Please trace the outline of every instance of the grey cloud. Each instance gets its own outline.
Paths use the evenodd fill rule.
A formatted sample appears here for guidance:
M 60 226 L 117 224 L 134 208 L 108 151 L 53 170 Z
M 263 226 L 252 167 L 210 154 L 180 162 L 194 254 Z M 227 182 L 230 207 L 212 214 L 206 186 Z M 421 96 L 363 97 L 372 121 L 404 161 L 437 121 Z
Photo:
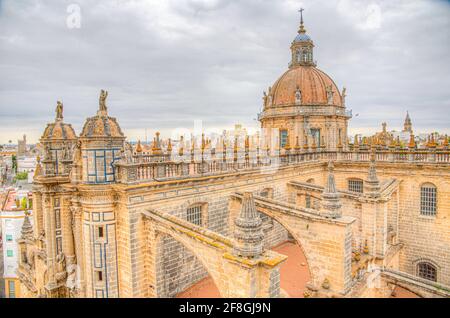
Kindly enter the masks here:
M 65 120 L 72 123 L 79 132 L 86 117 L 94 114 L 98 105 L 98 93 L 101 88 L 109 89 L 108 103 L 111 115 L 117 117 L 125 133 L 134 140 L 147 128 L 151 131 L 160 130 L 168 135 L 174 127 L 192 127 L 194 119 L 202 119 L 205 127 L 226 127 L 238 122 L 248 125 L 256 125 L 254 119 L 261 106 L 262 94 L 285 70 L 290 56 L 289 47 L 298 27 L 298 2 L 253 0 L 239 1 L 212 0 L 128 1 L 77 1 L 81 8 L 82 24 L 80 29 L 66 28 L 67 7 L 73 1 L 20 1 L 6 0 L 1 2 L 0 19 L 0 144 L 28 133 L 35 141 L 47 122 L 52 120 L 56 99 L 63 99 L 65 107 Z M 450 5 L 443 1 L 323 1 L 301 1 L 305 9 L 306 29 L 316 43 L 315 56 L 319 67 L 331 76 L 339 86 L 348 88 L 347 106 L 360 115 L 350 122 L 351 133 L 371 131 L 385 120 L 393 129 L 401 126 L 406 110 L 410 111 L 416 131 L 438 130 L 449 132 L 449 107 Z M 377 4 L 381 13 L 380 28 L 364 28 L 368 5 Z

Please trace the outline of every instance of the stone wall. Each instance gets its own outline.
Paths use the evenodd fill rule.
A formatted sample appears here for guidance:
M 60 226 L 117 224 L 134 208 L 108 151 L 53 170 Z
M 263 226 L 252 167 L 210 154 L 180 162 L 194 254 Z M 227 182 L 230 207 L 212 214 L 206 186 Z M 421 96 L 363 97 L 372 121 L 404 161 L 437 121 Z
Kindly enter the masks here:
M 314 169 L 301 176 L 297 170 L 291 168 L 273 173 L 259 173 L 253 178 L 244 175 L 240 175 L 227 182 L 202 183 L 198 186 L 174 187 L 160 191 L 150 191 L 146 190 L 128 195 L 127 200 L 132 203 L 127 208 L 129 213 L 138 213 L 147 209 L 153 209 L 171 214 L 185 220 L 187 219 L 187 208 L 195 203 L 204 205 L 203 227 L 226 236 L 232 237 L 234 217 L 229 214 L 229 206 L 230 196 L 237 191 L 252 191 L 258 195 L 263 191 L 269 189 L 273 198 L 282 201 L 288 200 L 286 187 L 287 181 L 314 177 L 318 178 L 322 170 L 321 165 L 313 164 Z M 167 286 L 162 290 L 158 290 L 156 294 L 166 297 L 172 297 L 208 275 L 207 271 L 197 258 L 181 244 L 172 238 L 166 237 L 160 252 L 161 257 L 157 256 L 154 265 L 151 260 L 144 261 L 147 267 L 156 266 L 158 274 L 155 282 L 152 278 L 142 285 Z M 269 220 L 271 226 L 265 230 L 265 248 L 269 249 L 289 239 L 290 235 L 283 226 L 274 220 Z M 146 293 L 144 286 L 141 292 Z
M 387 225 L 388 231 L 386 239 L 390 245 L 397 242 L 402 244 L 399 262 L 399 270 L 417 276 L 417 262 L 428 261 L 438 269 L 438 282 L 445 285 L 450 285 L 450 237 L 449 233 L 450 223 L 450 170 L 436 165 L 393 164 L 377 163 L 377 174 L 381 182 L 391 179 L 400 181 L 399 190 L 392 194 L 392 198 L 387 203 Z M 368 165 L 361 163 L 347 163 L 336 165 L 335 176 L 338 189 L 346 189 L 348 178 L 358 178 L 366 180 Z M 435 217 L 424 216 L 420 214 L 420 188 L 423 183 L 433 183 L 437 188 L 437 213 Z M 367 211 L 363 208 L 363 214 Z

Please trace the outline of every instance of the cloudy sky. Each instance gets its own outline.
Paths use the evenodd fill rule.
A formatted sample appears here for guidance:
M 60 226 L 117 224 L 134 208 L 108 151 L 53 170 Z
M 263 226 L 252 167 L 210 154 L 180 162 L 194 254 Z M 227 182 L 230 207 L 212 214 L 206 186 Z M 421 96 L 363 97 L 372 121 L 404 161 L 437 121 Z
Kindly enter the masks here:
M 315 42 L 315 57 L 319 67 L 332 77 L 340 88 L 347 86 L 347 107 L 358 115 L 349 122 L 350 134 L 374 132 L 384 120 L 390 129 L 399 129 L 409 109 L 416 132 L 436 130 L 450 133 L 450 1 L 363 1 L 341 0 L 337 1 L 251 0 L 81 0 L 75 1 L 53 0 L 0 0 L 0 144 L 26 133 L 31 141 L 37 141 L 47 122 L 53 120 L 56 101 L 63 100 L 66 120 L 79 132 L 86 117 L 96 113 L 100 88 L 109 90 L 108 105 L 110 115 L 116 117 L 130 140 L 143 139 L 147 128 L 149 136 L 158 130 L 167 136 L 176 127 L 192 128 L 194 120 L 202 120 L 206 129 L 224 129 L 239 123 L 248 126 L 256 126 L 255 118 L 262 105 L 262 93 L 286 70 L 290 55 L 289 47 L 298 29 L 299 18 L 298 9 L 303 6 L 306 29 Z

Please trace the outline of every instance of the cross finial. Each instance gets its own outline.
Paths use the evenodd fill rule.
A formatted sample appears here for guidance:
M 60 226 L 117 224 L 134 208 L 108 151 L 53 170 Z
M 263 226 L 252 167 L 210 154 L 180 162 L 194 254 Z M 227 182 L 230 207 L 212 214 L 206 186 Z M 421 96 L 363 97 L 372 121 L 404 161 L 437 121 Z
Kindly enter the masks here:
M 302 14 L 304 10 L 305 9 L 301 8 L 297 11 L 300 12 L 301 16 L 301 21 L 300 21 L 303 26 L 303 15 Z
M 300 12 L 301 17 L 300 22 L 300 27 L 298 32 L 300 33 L 304 33 L 306 32 L 304 28 L 303 21 L 303 12 L 304 10 L 305 9 L 301 8 L 297 11 Z

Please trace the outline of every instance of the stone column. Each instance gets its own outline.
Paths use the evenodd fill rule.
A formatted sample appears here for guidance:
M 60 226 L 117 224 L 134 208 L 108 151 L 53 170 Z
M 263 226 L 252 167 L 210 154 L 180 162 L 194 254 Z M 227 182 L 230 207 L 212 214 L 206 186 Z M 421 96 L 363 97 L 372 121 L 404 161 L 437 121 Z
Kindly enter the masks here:
M 35 235 L 37 238 L 44 229 L 43 224 L 43 220 L 42 197 L 42 193 L 33 191 L 33 217 L 34 223 Z
M 62 208 L 61 214 L 62 220 L 63 242 L 63 250 L 67 260 L 67 264 L 73 264 L 75 261 L 74 240 L 73 236 L 72 221 L 72 213 L 69 205 L 70 203 L 70 197 L 64 197 L 62 201 L 61 209 Z
M 71 206 L 73 223 L 72 222 L 73 229 L 72 231 L 74 240 L 76 260 L 77 264 L 77 272 L 78 270 L 77 277 L 78 281 L 79 297 L 85 297 L 85 292 L 84 269 L 84 257 L 82 239 L 82 211 L 81 207 L 77 204 Z
M 44 194 L 44 211 L 45 219 L 44 217 L 45 228 L 45 232 L 47 260 L 47 286 L 51 288 L 51 287 L 56 286 L 54 262 L 55 257 L 54 252 L 55 241 L 54 222 L 54 214 L 52 210 L 52 201 L 51 203 L 52 197 L 48 194 Z

